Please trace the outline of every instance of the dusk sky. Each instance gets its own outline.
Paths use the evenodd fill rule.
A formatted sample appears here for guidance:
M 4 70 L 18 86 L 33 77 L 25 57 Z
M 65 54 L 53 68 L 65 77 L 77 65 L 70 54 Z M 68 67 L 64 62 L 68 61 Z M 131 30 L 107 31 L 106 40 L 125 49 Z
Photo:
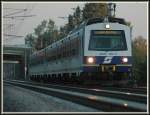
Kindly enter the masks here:
M 80 2 L 68 3 L 62 2 L 64 3 L 57 2 L 59 3 L 22 3 L 24 2 L 16 3 L 12 2 L 14 3 L 3 2 L 3 16 L 13 13 L 15 11 L 10 9 L 11 8 L 19 9 L 21 8 L 25 8 L 29 9 L 27 11 L 22 13 L 18 13 L 19 16 L 26 15 L 36 15 L 36 16 L 25 18 L 25 20 L 9 19 L 4 18 L 3 21 L 3 33 L 6 34 L 13 34 L 21 36 L 24 36 L 28 34 L 33 32 L 35 27 L 43 20 L 45 19 L 48 20 L 49 18 L 53 20 L 57 26 L 58 28 L 68 22 L 67 21 L 67 20 L 59 18 L 57 17 L 67 17 L 68 15 L 73 13 L 73 8 L 77 7 L 78 5 L 82 8 L 84 6 L 85 2 Z M 148 27 L 148 3 L 144 2 L 139 2 L 129 3 L 125 2 L 127 3 L 116 3 L 117 7 L 116 8 L 116 17 L 124 18 L 125 20 L 130 21 L 133 26 L 133 38 L 137 37 L 138 36 L 143 36 L 146 40 L 148 31 L 147 29 Z M 4 44 L 24 44 L 24 37 L 20 38 L 17 38 L 3 37 L 4 40 L 3 41 Z M 6 26 L 6 24 L 16 24 L 10 28 Z M 15 12 L 18 12 L 19 10 L 18 11 L 16 10 Z

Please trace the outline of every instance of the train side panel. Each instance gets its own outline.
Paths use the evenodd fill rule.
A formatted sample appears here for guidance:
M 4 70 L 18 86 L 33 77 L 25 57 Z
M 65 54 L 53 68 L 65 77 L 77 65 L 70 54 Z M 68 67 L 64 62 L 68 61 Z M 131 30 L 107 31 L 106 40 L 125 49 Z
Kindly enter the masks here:
M 69 36 L 69 39 L 63 40 L 62 44 L 60 41 L 56 46 L 53 46 L 53 48 L 49 47 L 42 51 L 45 52 L 44 59 L 41 60 L 41 63 L 36 64 L 38 65 L 32 66 L 30 68 L 30 75 L 41 75 L 58 74 L 69 73 L 71 75 L 72 73 L 76 73 L 76 75 L 79 75 L 81 71 L 82 61 L 83 58 L 82 53 L 83 51 L 82 47 L 83 29 L 79 30 L 81 31 L 76 32 L 76 33 Z M 38 56 L 37 57 L 38 59 Z

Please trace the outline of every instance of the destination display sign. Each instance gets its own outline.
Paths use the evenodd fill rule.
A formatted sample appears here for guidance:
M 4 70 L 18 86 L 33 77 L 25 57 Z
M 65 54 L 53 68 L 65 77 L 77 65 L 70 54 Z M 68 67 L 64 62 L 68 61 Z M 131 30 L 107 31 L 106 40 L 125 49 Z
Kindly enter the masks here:
M 105 30 L 94 30 L 93 33 L 95 35 L 99 35 L 104 34 L 102 35 L 108 34 L 106 35 L 111 34 L 116 34 L 114 35 L 118 34 L 121 34 L 121 31 L 116 30 L 118 31 Z

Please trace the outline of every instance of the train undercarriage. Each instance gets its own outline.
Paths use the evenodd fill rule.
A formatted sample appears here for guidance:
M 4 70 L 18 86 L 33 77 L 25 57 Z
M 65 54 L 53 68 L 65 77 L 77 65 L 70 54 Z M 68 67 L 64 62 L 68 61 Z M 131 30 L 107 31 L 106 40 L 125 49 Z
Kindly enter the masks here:
M 56 74 L 48 74 L 38 75 L 34 75 L 30 76 L 30 80 L 35 81 L 47 83 L 66 83 L 77 84 L 90 85 L 94 85 L 111 86 L 128 87 L 132 85 L 133 85 L 132 82 L 132 78 L 131 73 L 118 73 L 106 72 L 100 73 L 102 72 L 97 72 L 93 73 L 89 72 L 88 73 L 83 72 L 79 74 L 74 73 L 68 74 L 70 73 Z

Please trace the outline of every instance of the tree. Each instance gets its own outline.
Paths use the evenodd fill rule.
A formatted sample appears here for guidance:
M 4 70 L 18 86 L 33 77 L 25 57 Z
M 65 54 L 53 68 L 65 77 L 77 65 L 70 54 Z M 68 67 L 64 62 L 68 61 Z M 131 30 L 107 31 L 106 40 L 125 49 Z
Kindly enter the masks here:
M 92 18 L 99 17 L 103 17 L 107 15 L 107 4 L 105 3 L 86 3 L 83 9 L 83 12 L 78 5 L 77 7 L 76 7 L 74 12 L 71 16 L 71 13 L 68 17 L 68 23 L 64 26 L 60 28 L 59 33 L 59 37 L 60 39 L 67 35 L 72 29 L 73 31 L 73 28 L 80 25 L 80 23 L 81 23 L 87 19 Z
M 85 20 L 91 18 L 99 17 L 103 17 L 107 16 L 107 4 L 105 3 L 86 3 L 83 9 L 83 20 Z
M 43 36 L 45 40 L 45 46 L 43 47 L 45 47 L 51 44 L 55 41 L 57 40 L 58 35 L 58 31 L 56 27 L 55 22 L 53 20 L 49 19 L 46 29 L 45 34 L 44 32 Z
M 34 39 L 36 38 L 32 35 L 34 34 L 27 34 L 25 38 L 25 44 L 31 47 L 33 47 L 35 44 Z
M 146 39 L 145 39 L 141 36 L 138 37 L 134 39 L 132 44 L 133 48 L 133 74 L 135 78 L 136 79 L 138 84 L 141 85 L 146 85 L 147 81 L 147 44 Z
M 43 37 L 43 33 L 44 33 L 46 28 L 47 22 L 48 21 L 44 20 L 41 22 L 42 23 L 38 25 L 34 30 L 35 36 L 36 34 L 36 39 L 37 39 L 35 44 L 35 48 L 38 50 L 42 49 L 44 47 L 43 44 L 43 40 L 44 42 Z
M 69 31 L 68 26 L 68 24 L 65 24 L 65 26 L 60 27 L 59 34 L 59 39 L 61 39 L 65 37 Z
M 107 4 L 103 3 L 86 3 L 83 9 L 83 12 L 78 5 L 77 7 L 76 7 L 74 12 L 71 16 L 71 13 L 68 17 L 68 22 L 65 26 L 60 28 L 60 37 L 64 37 L 66 35 L 72 30 L 73 30 L 73 28 L 80 25 L 80 23 L 81 23 L 87 19 L 92 18 L 99 17 L 103 17 L 107 15 Z
M 82 12 L 79 6 L 76 7 L 78 8 L 76 8 L 73 16 L 74 18 L 74 25 L 79 25 L 81 23 L 82 19 Z
M 82 21 L 81 18 L 81 10 L 79 6 L 76 7 L 78 8 L 76 8 L 74 13 L 72 14 L 74 15 L 69 14 L 68 19 L 68 23 L 63 27 L 61 27 L 60 31 L 62 32 L 61 29 L 62 31 L 62 28 L 65 29 L 67 28 L 68 29 L 64 31 L 63 29 L 63 33 L 65 36 L 67 34 L 72 30 L 73 30 L 74 27 L 78 26 L 81 22 Z M 62 34 L 62 33 L 61 33 L 61 34 Z
M 75 23 L 74 25 L 74 20 L 72 15 L 69 15 L 68 19 L 67 32 L 68 34 L 70 30 L 71 31 L 74 27 Z
M 49 19 L 47 22 L 47 20 L 43 20 L 34 30 L 35 36 L 36 34 L 36 38 L 35 42 L 36 41 L 35 45 L 35 49 L 39 50 L 44 48 L 51 44 L 52 43 L 57 40 L 58 35 L 58 31 L 56 27 L 55 22 L 53 20 Z
M 38 37 L 43 34 L 46 27 L 47 22 L 48 21 L 44 20 L 41 22 L 42 23 L 38 25 L 34 30 L 35 35 Z
M 52 32 L 55 28 L 56 30 L 55 22 L 53 20 L 49 19 L 47 26 L 47 31 L 48 31 Z

